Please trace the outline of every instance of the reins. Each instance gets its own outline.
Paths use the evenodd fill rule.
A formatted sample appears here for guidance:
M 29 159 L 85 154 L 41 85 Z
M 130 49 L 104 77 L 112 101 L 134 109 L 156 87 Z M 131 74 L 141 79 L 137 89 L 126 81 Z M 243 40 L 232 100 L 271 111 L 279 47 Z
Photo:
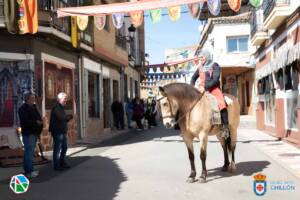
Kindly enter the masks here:
M 184 118 L 187 114 L 191 112 L 196 105 L 201 99 L 203 96 L 205 92 L 203 92 L 195 102 L 191 108 L 186 112 L 185 113 L 185 114 L 178 118 L 180 119 L 176 120 L 176 124 L 177 123 Z

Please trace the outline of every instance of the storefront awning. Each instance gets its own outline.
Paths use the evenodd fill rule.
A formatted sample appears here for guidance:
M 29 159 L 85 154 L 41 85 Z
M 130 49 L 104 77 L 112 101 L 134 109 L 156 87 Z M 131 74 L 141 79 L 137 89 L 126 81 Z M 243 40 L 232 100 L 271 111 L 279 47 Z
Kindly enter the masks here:
M 288 42 L 283 45 L 276 51 L 274 55 L 274 59 L 270 61 L 270 62 L 254 72 L 256 73 L 256 79 L 260 79 L 286 66 L 291 64 L 298 59 L 300 59 L 300 43 L 295 44 L 295 45 L 289 42 Z

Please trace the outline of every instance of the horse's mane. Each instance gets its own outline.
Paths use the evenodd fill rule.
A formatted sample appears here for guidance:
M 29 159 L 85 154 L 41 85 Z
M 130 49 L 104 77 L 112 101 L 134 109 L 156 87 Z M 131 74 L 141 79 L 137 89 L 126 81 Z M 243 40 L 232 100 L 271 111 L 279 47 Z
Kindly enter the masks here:
M 185 103 L 188 108 L 195 100 L 199 99 L 200 93 L 194 86 L 184 83 L 170 83 L 172 84 L 165 85 L 163 88 L 168 97 L 173 98 L 174 98 L 183 104 L 183 107 Z

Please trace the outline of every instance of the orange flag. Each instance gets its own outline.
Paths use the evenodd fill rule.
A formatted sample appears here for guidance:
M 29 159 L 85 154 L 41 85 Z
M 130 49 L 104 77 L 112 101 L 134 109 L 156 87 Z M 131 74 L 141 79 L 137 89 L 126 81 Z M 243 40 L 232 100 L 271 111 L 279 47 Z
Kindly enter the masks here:
M 141 25 L 143 21 L 143 11 L 135 11 L 128 13 L 130 14 L 131 22 L 135 27 L 137 27 Z
M 38 21 L 37 4 L 37 0 L 19 0 L 17 1 L 19 8 L 19 15 L 20 19 L 18 20 L 19 32 L 21 34 L 29 33 L 34 34 L 37 32 L 38 28 Z
M 227 0 L 230 8 L 234 11 L 237 12 L 240 10 L 241 4 L 241 0 Z

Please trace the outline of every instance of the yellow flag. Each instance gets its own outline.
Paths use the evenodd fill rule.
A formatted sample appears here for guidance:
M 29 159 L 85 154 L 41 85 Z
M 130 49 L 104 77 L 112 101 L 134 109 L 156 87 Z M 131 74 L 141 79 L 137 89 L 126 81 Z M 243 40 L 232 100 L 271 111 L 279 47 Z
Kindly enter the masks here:
M 77 25 L 76 21 L 77 22 L 76 16 L 72 16 L 71 19 L 71 38 L 72 46 L 76 48 L 77 48 L 78 42 L 78 36 Z

